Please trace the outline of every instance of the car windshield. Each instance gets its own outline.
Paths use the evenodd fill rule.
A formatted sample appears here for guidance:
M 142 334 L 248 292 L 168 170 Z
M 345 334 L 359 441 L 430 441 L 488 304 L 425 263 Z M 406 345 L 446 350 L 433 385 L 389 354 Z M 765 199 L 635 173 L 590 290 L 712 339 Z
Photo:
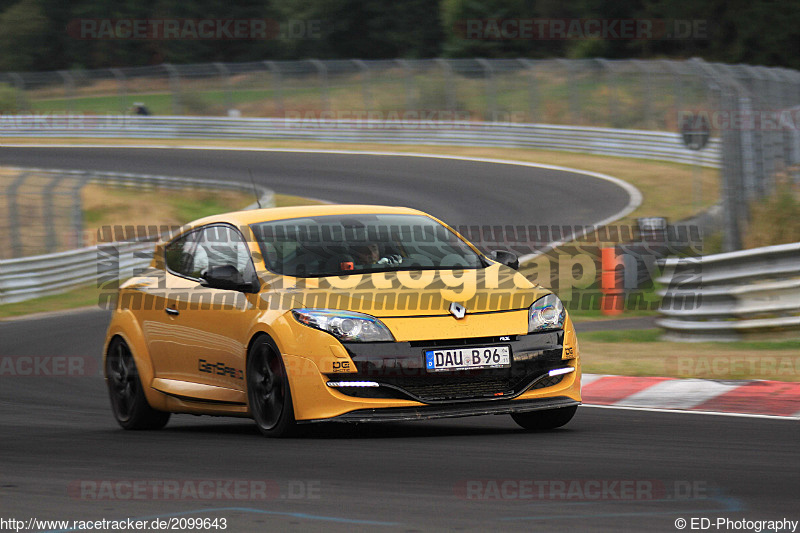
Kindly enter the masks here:
M 279 274 L 302 277 L 341 276 L 355 273 L 406 270 L 453 269 L 476 269 L 484 266 L 481 257 L 452 231 L 429 217 L 418 215 L 384 214 L 357 214 L 312 217 L 259 223 L 251 226 L 258 241 L 268 269 Z

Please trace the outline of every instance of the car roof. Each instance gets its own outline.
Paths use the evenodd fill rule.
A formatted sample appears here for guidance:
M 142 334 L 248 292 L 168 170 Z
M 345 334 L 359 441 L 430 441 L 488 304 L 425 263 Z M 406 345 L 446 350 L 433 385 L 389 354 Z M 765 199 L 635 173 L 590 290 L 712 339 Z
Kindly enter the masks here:
M 212 223 L 230 223 L 238 226 L 264 222 L 316 216 L 336 215 L 373 214 L 412 214 L 428 216 L 426 213 L 412 208 L 374 205 L 344 204 L 324 204 L 318 205 L 285 207 L 258 209 L 232 212 L 206 217 L 192 222 L 187 226 L 196 227 Z

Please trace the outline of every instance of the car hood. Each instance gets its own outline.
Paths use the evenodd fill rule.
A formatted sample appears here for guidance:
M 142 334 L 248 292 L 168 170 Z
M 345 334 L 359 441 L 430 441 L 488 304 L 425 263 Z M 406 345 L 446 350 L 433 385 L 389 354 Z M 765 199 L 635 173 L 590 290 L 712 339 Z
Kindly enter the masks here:
M 452 271 L 413 271 L 387 272 L 336 277 L 296 279 L 296 285 L 270 291 L 264 294 L 280 292 L 283 302 L 291 301 L 294 308 L 324 308 L 357 311 L 377 317 L 445 316 L 450 314 L 450 305 L 455 302 L 464 306 L 468 314 L 527 309 L 536 299 L 551 293 L 547 289 L 534 285 L 518 272 L 503 265 L 494 264 L 484 269 Z

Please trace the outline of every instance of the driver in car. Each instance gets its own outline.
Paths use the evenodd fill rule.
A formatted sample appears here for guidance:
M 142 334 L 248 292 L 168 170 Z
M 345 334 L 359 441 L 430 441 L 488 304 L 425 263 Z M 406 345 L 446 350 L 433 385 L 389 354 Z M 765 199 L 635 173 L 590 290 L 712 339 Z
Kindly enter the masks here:
M 363 266 L 368 267 L 376 265 L 387 265 L 392 266 L 402 264 L 402 257 L 398 254 L 392 254 L 382 257 L 381 258 L 380 245 L 377 243 L 370 243 L 363 246 L 354 247 L 355 257 L 357 263 Z

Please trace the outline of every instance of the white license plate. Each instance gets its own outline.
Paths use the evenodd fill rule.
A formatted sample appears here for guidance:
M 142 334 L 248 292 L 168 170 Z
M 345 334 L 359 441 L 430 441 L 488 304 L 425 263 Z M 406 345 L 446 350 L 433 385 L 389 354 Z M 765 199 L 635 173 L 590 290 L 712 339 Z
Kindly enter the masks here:
M 510 348 L 506 346 L 493 346 L 489 347 L 481 347 L 429 350 L 425 351 L 426 365 L 427 371 L 439 371 L 488 368 L 500 368 L 510 366 Z

